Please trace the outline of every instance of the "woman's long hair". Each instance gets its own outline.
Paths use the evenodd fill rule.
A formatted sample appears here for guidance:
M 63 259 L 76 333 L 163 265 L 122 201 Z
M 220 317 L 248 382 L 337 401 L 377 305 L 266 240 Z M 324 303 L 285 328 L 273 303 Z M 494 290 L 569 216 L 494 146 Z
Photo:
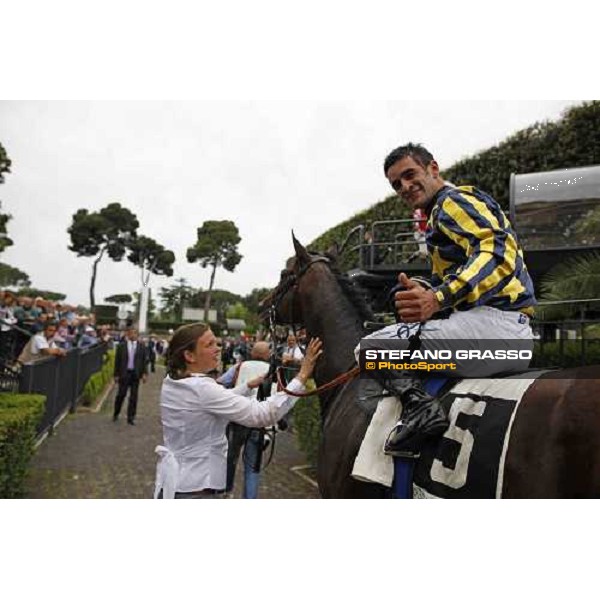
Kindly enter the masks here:
M 186 375 L 187 365 L 184 354 L 185 350 L 193 351 L 199 338 L 210 329 L 209 325 L 205 323 L 194 323 L 179 327 L 174 334 L 166 353 L 166 360 L 167 374 L 173 379 L 183 379 Z

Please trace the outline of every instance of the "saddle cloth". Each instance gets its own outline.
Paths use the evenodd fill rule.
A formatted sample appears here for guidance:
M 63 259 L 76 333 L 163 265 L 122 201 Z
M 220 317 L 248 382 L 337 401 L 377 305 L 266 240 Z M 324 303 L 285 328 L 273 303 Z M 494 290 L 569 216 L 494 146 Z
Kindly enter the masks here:
M 499 498 L 502 494 L 504 464 L 509 442 L 511 427 L 521 399 L 530 386 L 545 370 L 512 377 L 491 379 L 465 379 L 456 384 L 440 399 L 449 417 L 450 425 L 445 435 L 423 449 L 414 469 L 413 492 L 414 498 Z M 394 397 L 386 397 L 379 402 L 355 460 L 352 476 L 359 480 L 377 483 L 392 488 L 394 473 L 394 458 L 383 453 L 383 447 L 387 436 L 401 415 L 401 403 Z

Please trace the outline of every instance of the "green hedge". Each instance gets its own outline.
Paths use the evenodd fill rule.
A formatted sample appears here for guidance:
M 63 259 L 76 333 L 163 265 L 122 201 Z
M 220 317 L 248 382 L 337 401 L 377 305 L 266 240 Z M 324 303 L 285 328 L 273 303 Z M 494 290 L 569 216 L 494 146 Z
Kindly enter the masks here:
M 312 465 L 316 465 L 319 444 L 321 436 L 321 419 L 319 399 L 317 395 L 313 395 L 306 398 L 300 398 L 295 405 L 293 411 L 293 420 L 298 446 L 305 455 L 308 463 Z M 315 389 L 315 384 L 313 380 L 309 380 L 306 387 L 308 391 Z
M 467 159 L 462 160 L 443 172 L 443 176 L 457 185 L 468 184 L 474 185 L 488 192 L 499 201 L 504 209 L 508 209 L 509 201 L 509 181 L 511 173 L 527 173 L 585 166 L 597 164 L 600 156 L 600 101 L 592 101 L 567 109 L 558 121 L 537 123 L 514 134 L 501 143 Z
M 25 481 L 29 464 L 33 454 L 37 428 L 44 414 L 46 398 L 42 395 L 30 394 L 18 394 L 2 393 L 0 397 L 0 498 L 18 498 L 23 497 L 25 490 Z
M 599 340 L 594 339 L 592 340 L 586 340 L 585 349 L 585 362 L 583 359 L 582 353 L 581 340 L 564 340 L 563 345 L 562 354 L 559 342 L 545 342 L 543 345 L 543 352 L 542 354 L 540 343 L 536 342 L 532 361 L 530 367 L 535 368 L 545 368 L 552 367 L 569 368 L 587 365 L 595 365 L 600 364 L 600 345 Z
M 335 244 L 340 244 L 344 242 L 349 232 L 355 227 L 362 224 L 367 230 L 376 221 L 411 218 L 411 212 L 404 203 L 399 201 L 396 195 L 392 194 L 380 202 L 360 212 L 319 236 L 308 245 L 308 250 L 325 252 Z M 348 242 L 348 246 L 338 261 L 342 270 L 349 269 L 356 265 L 358 257 L 356 253 L 349 253 L 347 249 L 359 244 L 363 244 L 364 240 L 360 239 L 356 236 Z
M 114 373 L 115 350 L 109 350 L 104 356 L 104 363 L 102 369 L 91 376 L 85 384 L 82 397 L 82 404 L 85 406 L 89 406 L 102 394 L 108 383 L 112 380 Z
M 600 161 L 600 101 L 590 101 L 567 109 L 558 121 L 537 123 L 512 135 L 499 144 L 458 162 L 442 172 L 443 177 L 456 185 L 473 185 L 491 194 L 506 210 L 509 204 L 509 185 L 511 173 L 526 173 L 586 166 L 596 164 Z M 360 224 L 368 224 L 376 220 L 408 218 L 410 214 L 396 195 L 392 195 L 347 220 L 328 230 L 308 245 L 311 250 L 325 250 L 334 242 L 341 243 L 352 228 Z M 383 148 L 381 158 L 381 177 L 383 177 L 383 162 L 385 153 L 392 148 Z M 436 148 L 430 147 L 430 151 L 436 156 Z M 399 145 L 411 140 L 398 140 Z

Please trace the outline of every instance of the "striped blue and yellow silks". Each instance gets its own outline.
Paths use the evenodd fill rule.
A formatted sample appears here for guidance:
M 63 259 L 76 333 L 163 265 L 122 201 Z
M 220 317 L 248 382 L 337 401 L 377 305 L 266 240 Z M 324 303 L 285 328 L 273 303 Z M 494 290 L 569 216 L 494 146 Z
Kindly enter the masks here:
M 438 300 L 443 308 L 451 307 L 457 310 L 467 310 L 476 306 L 486 305 L 503 310 L 517 310 L 532 316 L 536 302 L 533 284 L 524 262 L 523 253 L 511 224 L 499 205 L 491 196 L 471 186 L 453 187 L 445 186 L 435 196 L 430 207 L 426 236 L 426 240 L 432 261 L 432 283 Z

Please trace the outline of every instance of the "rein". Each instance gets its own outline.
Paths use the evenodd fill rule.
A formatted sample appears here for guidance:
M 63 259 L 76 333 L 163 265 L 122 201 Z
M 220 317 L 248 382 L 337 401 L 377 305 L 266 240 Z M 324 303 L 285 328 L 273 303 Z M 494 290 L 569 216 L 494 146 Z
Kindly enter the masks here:
M 277 372 L 277 377 L 278 387 L 287 394 L 293 397 L 301 398 L 311 396 L 338 386 L 356 377 L 360 372 L 360 367 L 357 366 L 346 372 L 341 374 L 332 380 L 310 391 L 301 393 L 288 390 L 285 386 L 281 372 L 282 367 L 278 367 Z

